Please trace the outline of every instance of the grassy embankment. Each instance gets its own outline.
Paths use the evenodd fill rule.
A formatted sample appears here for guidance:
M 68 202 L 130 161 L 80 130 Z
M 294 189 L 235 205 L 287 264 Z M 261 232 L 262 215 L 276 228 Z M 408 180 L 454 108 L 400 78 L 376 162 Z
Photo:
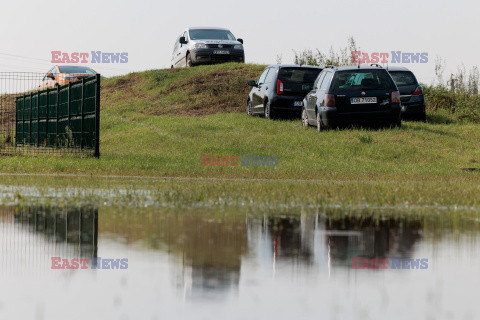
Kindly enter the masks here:
M 65 173 L 101 175 L 120 175 L 284 179 L 322 179 L 323 183 L 267 182 L 186 182 L 138 183 L 137 187 L 147 186 L 158 191 L 160 201 L 205 201 L 213 199 L 235 199 L 241 201 L 320 203 L 419 204 L 478 205 L 480 190 L 480 173 L 475 170 L 480 167 L 480 127 L 472 121 L 468 122 L 450 110 L 436 107 L 438 111 L 429 113 L 427 123 L 405 122 L 401 129 L 364 130 L 360 129 L 333 130 L 318 134 L 313 128 L 303 129 L 299 120 L 268 121 L 259 117 L 246 117 L 245 112 L 246 99 L 249 88 L 245 80 L 257 78 L 263 66 L 228 64 L 177 70 L 157 70 L 104 80 L 102 86 L 101 160 L 64 157 L 5 157 L 0 159 L 0 173 Z M 278 156 L 278 166 L 248 167 L 243 166 L 213 167 L 202 166 L 201 154 L 220 156 L 239 156 L 247 154 L 259 156 Z M 4 183 L 25 182 L 27 178 L 1 177 Z M 68 179 L 70 184 L 82 184 L 77 180 Z

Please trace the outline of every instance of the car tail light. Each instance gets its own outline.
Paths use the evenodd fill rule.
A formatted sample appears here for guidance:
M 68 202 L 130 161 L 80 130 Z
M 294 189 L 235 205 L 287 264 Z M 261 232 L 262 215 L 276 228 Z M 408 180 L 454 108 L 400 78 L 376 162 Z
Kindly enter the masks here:
M 421 86 L 418 86 L 415 91 L 414 90 L 413 96 L 417 96 L 423 94 L 423 90 Z
M 399 91 L 394 91 L 396 92 L 392 92 L 391 97 L 391 103 L 394 104 L 399 104 L 400 102 L 400 95 Z
M 277 81 L 277 94 L 281 95 L 282 94 L 284 93 L 284 86 L 282 81 L 278 80 Z
M 326 94 L 325 97 L 325 106 L 328 107 L 335 107 L 336 103 L 335 102 L 335 96 L 332 94 Z

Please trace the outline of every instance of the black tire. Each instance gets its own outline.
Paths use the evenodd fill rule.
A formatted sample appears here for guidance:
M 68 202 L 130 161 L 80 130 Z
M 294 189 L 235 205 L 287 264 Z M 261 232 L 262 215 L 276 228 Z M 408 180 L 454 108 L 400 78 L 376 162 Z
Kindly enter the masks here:
M 266 105 L 265 103 L 265 109 L 264 114 L 266 119 L 274 119 L 274 114 L 272 109 L 271 108 L 270 102 L 267 101 Z
M 395 121 L 393 126 L 396 128 L 401 128 L 402 126 L 402 122 L 400 117 L 396 122 Z
M 425 122 L 427 122 L 426 113 L 423 113 L 421 117 L 420 121 Z
M 303 127 L 307 127 L 309 126 L 308 119 L 308 115 L 305 108 L 302 109 L 302 114 L 301 119 L 302 125 Z
M 247 104 L 247 114 L 248 116 L 252 116 L 253 114 L 252 107 L 252 103 L 250 99 Z
M 317 132 L 321 132 L 321 131 L 325 130 L 325 126 L 324 126 L 320 117 L 320 113 L 318 111 L 316 116 L 317 126 Z
M 188 53 L 186 57 L 186 67 L 193 67 L 194 65 L 192 60 L 191 57 L 190 53 Z

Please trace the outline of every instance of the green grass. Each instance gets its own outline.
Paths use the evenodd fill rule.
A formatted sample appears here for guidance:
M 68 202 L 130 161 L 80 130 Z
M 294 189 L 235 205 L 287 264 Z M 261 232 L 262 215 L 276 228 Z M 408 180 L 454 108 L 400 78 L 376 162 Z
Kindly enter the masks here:
M 48 156 L 20 156 L 0 158 L 0 173 L 59 173 L 92 175 L 93 179 L 81 178 L 66 178 L 62 183 L 57 179 L 40 177 L 34 178 L 0 176 L 1 183 L 42 186 L 48 178 L 48 184 L 61 188 L 71 186 L 97 187 L 107 189 L 123 186 L 128 190 L 147 188 L 158 203 L 246 204 L 327 205 L 383 205 L 400 206 L 419 205 L 478 206 L 480 186 L 480 128 L 476 124 L 454 120 L 448 121 L 448 115 L 440 113 L 428 114 L 428 123 L 404 122 L 402 129 L 383 129 L 377 130 L 355 129 L 334 130 L 318 133 L 313 128 L 303 129 L 299 120 L 271 121 L 246 115 L 247 80 L 256 78 L 263 68 L 259 66 L 229 64 L 177 70 L 157 70 L 105 80 L 102 88 L 101 159 Z M 217 156 L 239 156 L 246 155 L 278 157 L 278 166 L 202 166 L 202 154 Z M 267 179 L 286 179 L 289 181 L 162 181 L 147 179 L 127 183 L 124 179 L 94 179 L 99 175 L 110 175 L 156 177 L 183 177 Z M 295 182 L 290 180 L 322 180 L 309 182 Z
M 114 109 L 107 109 L 102 114 L 103 127 L 101 141 L 102 158 L 98 160 L 69 157 L 38 156 L 34 157 L 3 157 L 0 163 L 0 172 L 35 173 L 82 173 L 126 175 L 166 176 L 291 179 L 368 180 L 372 179 L 425 180 L 442 178 L 463 179 L 479 178 L 479 174 L 462 170 L 466 168 L 480 168 L 480 151 L 479 146 L 480 130 L 476 124 L 429 124 L 405 121 L 403 128 L 374 130 L 356 129 L 332 130 L 318 134 L 313 128 L 303 129 L 299 120 L 279 121 L 268 121 L 259 117 L 249 117 L 243 114 L 218 114 L 202 117 L 151 116 L 136 114 L 122 118 Z M 258 156 L 278 156 L 278 166 L 248 166 L 207 167 L 202 165 L 202 154 L 218 156 L 240 156 L 248 154 Z

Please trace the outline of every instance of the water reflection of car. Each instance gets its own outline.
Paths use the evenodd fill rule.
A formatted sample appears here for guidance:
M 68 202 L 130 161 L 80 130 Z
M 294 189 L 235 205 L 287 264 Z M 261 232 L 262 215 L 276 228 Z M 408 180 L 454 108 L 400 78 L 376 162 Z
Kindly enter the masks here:
M 247 101 L 247 115 L 262 114 L 268 119 L 272 119 L 281 114 L 285 115 L 300 116 L 302 110 L 304 97 L 313 87 L 313 83 L 323 68 L 317 67 L 293 65 L 272 65 L 265 69 L 257 81 L 249 81 L 248 83 L 252 88 Z
M 400 92 L 400 95 L 402 107 L 402 117 L 405 118 L 416 119 L 422 121 L 426 121 L 425 100 L 422 87 L 421 87 L 413 73 L 408 69 L 404 67 L 389 67 L 387 69 L 395 82 Z
M 58 85 L 62 85 L 88 77 L 93 76 L 97 74 L 94 70 L 88 67 L 82 66 L 55 66 L 47 72 L 38 86 L 38 90 L 54 87 Z

